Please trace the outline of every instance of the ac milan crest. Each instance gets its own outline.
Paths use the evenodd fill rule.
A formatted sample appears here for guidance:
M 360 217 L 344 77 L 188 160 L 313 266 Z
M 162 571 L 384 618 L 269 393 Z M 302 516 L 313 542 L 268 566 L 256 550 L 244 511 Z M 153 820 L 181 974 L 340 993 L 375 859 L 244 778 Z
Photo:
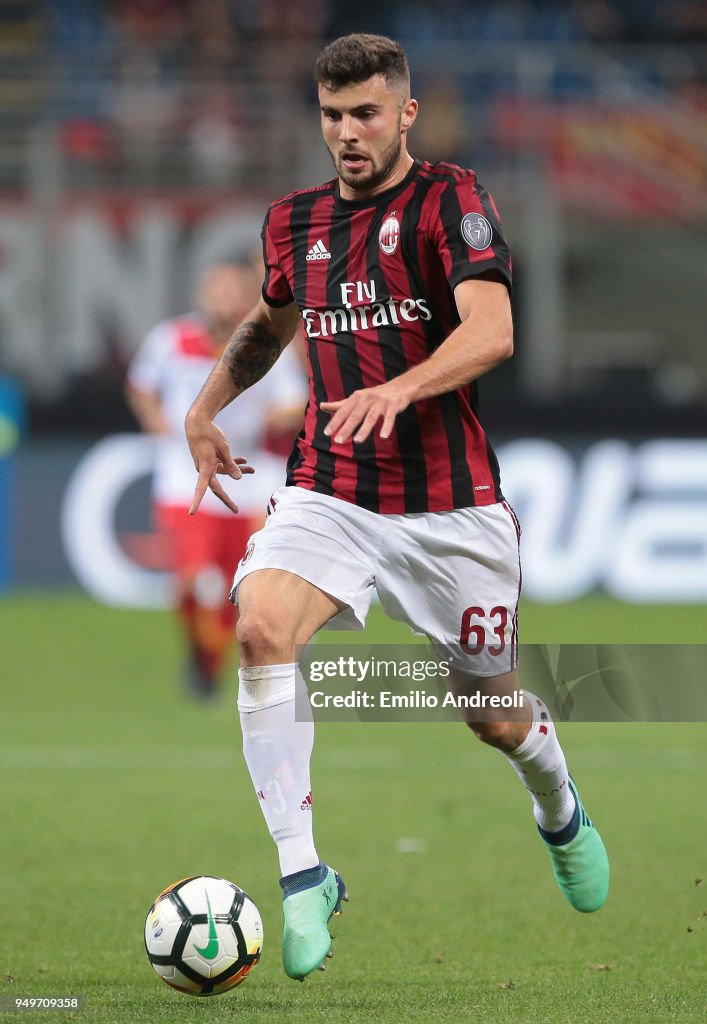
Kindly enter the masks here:
M 400 223 L 396 215 L 396 211 L 393 211 L 385 220 L 382 225 L 379 234 L 379 244 L 381 251 L 387 255 L 393 255 L 397 248 L 400 236 Z

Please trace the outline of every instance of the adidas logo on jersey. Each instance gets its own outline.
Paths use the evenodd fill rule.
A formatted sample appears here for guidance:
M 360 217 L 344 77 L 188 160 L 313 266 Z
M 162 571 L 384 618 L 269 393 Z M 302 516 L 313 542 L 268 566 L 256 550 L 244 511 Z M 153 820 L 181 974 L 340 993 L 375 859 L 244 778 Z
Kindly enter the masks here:
M 331 254 L 327 249 L 321 239 L 320 239 L 311 247 L 306 256 L 306 261 L 312 261 L 327 260 L 331 259 Z

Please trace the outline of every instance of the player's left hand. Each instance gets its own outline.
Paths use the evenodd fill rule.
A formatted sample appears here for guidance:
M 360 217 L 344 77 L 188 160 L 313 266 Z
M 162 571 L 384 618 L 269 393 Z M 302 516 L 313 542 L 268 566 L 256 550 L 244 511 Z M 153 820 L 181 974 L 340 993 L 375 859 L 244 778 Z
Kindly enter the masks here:
M 376 424 L 381 420 L 380 436 L 385 440 L 391 435 L 397 415 L 408 407 L 410 400 L 401 384 L 395 379 L 381 385 L 355 391 L 345 399 L 338 401 L 321 403 L 322 411 L 334 414 L 323 432 L 328 436 L 332 436 L 335 443 L 343 444 L 353 437 L 354 443 L 361 443 L 369 437 Z

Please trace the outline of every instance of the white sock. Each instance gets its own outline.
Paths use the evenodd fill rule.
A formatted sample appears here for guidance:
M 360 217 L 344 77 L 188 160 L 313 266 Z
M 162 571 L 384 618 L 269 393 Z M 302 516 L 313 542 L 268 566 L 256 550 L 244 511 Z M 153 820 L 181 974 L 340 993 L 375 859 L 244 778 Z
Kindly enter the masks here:
M 532 796 L 536 822 L 544 831 L 551 832 L 559 831 L 571 820 L 576 802 L 569 785 L 569 775 L 564 755 L 556 735 L 556 731 L 547 707 L 542 700 L 525 690 L 525 698 L 531 702 L 533 718 L 529 733 L 521 745 L 507 757 L 513 767 Z
M 305 699 L 298 700 L 295 715 L 296 695 L 301 697 L 304 682 L 294 663 L 280 665 L 239 668 L 238 705 L 243 736 L 244 756 L 270 833 L 277 845 L 282 876 L 317 866 L 319 862 L 313 839 L 310 761 L 313 746 L 314 728 L 309 702 Z

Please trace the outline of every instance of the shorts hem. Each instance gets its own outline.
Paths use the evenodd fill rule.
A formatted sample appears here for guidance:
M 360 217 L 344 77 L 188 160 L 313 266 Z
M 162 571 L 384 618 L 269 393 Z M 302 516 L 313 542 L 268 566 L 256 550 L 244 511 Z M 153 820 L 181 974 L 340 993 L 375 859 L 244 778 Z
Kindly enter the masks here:
M 263 565 L 254 565 L 245 570 L 242 574 L 237 572 L 231 589 L 229 593 L 229 601 L 234 605 L 238 606 L 238 590 L 243 580 L 255 572 L 269 569 L 273 569 L 287 572 L 306 581 L 326 595 L 334 600 L 343 602 L 346 606 L 330 618 L 321 628 L 328 629 L 345 629 L 357 631 L 363 630 L 365 626 L 368 610 L 356 609 L 348 597 L 341 594 L 336 594 L 324 588 L 314 579 L 304 571 L 295 571 L 289 566 L 281 565 L 270 562 L 267 566 Z

